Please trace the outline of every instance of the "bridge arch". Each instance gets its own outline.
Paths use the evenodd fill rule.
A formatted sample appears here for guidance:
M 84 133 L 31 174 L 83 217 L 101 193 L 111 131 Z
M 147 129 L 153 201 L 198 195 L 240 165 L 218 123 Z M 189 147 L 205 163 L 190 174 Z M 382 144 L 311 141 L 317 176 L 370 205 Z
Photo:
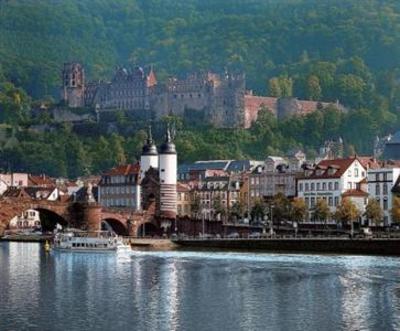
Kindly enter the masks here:
M 56 212 L 50 209 L 39 207 L 35 208 L 30 208 L 39 212 L 39 216 L 41 224 L 42 230 L 43 232 L 52 231 L 53 231 L 56 226 L 57 223 L 61 225 L 64 228 L 69 226 L 69 224 L 67 220 L 62 216 Z
M 118 235 L 127 236 L 128 234 L 128 230 L 125 224 L 121 221 L 115 218 L 103 218 L 101 222 L 101 226 L 102 230 L 112 230 Z

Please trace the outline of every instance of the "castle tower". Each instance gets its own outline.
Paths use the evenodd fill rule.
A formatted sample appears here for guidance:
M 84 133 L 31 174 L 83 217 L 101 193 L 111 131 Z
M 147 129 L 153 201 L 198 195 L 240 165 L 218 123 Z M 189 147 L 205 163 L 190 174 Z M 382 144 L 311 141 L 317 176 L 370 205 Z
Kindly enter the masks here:
M 167 129 L 165 142 L 160 146 L 159 161 L 160 194 L 160 215 L 162 218 L 175 219 L 177 211 L 177 193 L 176 189 L 177 179 L 177 155 L 174 143 L 172 141 L 169 126 Z
M 150 167 L 157 169 L 158 167 L 158 154 L 157 149 L 152 139 L 151 126 L 149 126 L 148 131 L 148 136 L 145 144 L 143 147 L 140 162 L 140 180 L 143 180 L 144 177 L 146 172 L 150 169 Z
M 64 67 L 62 73 L 62 79 L 61 98 L 65 103 L 68 107 L 74 108 L 83 107 L 84 105 L 85 76 L 84 68 L 81 64 L 77 63 L 64 63 Z

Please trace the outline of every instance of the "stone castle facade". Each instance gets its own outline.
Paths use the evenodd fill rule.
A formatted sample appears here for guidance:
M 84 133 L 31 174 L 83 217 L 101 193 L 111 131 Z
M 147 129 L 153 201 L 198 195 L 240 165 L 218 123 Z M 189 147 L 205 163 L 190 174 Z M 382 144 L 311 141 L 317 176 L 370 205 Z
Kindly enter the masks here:
M 295 114 L 306 114 L 326 105 L 315 101 L 303 101 L 292 98 L 280 99 L 270 97 L 256 96 L 246 90 L 245 75 L 228 73 L 218 74 L 208 72 L 192 74 L 180 79 L 174 77 L 170 78 L 164 83 L 159 83 L 152 68 L 145 70 L 139 66 L 129 70 L 118 66 L 111 81 L 86 82 L 84 67 L 79 63 L 65 63 L 62 73 L 62 79 L 61 98 L 67 106 L 72 108 L 85 107 L 95 108 L 97 113 L 120 110 L 133 112 L 137 118 L 157 120 L 167 115 L 177 115 L 194 121 L 211 123 L 217 127 L 233 128 L 240 127 L 249 128 L 253 122 L 257 120 L 258 113 L 263 107 L 267 109 L 279 118 Z

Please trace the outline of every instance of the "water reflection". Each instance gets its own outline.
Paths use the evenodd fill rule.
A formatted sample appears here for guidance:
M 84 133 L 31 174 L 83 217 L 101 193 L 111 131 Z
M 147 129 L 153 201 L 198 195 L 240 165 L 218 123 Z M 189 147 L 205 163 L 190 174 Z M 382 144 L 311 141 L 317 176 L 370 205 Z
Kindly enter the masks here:
M 47 254 L 37 244 L 0 243 L 0 330 L 79 330 L 83 329 L 102 330 L 320 330 L 400 330 L 400 259 L 376 257 L 258 254 L 175 252 L 136 252 L 126 256 L 117 256 L 110 254 L 59 253 Z

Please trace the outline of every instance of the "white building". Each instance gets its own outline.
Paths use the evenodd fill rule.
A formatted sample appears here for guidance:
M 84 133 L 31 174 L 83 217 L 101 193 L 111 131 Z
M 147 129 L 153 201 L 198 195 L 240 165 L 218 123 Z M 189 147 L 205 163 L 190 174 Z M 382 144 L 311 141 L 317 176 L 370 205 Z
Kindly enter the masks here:
M 365 205 L 367 203 L 366 192 L 362 190 L 362 181 L 366 178 L 367 174 L 366 169 L 361 161 L 356 157 L 344 159 L 323 160 L 314 168 L 305 170 L 303 177 L 298 178 L 297 183 L 297 196 L 304 199 L 309 209 L 313 209 L 318 199 L 322 199 L 326 200 L 333 214 L 336 210 L 336 206 L 340 203 L 343 196 L 346 196 L 353 200 L 362 213 L 364 207 L 360 206 L 360 196 Z
M 9 224 L 9 229 L 12 231 L 31 231 L 35 229 L 39 229 L 41 225 L 40 219 L 38 211 L 31 209 L 24 211 L 20 216 L 16 216 L 12 218 Z
M 374 198 L 379 202 L 384 214 L 384 217 L 382 225 L 386 226 L 391 224 L 392 222 L 391 210 L 393 197 L 392 193 L 392 189 L 399 177 L 400 173 L 400 168 L 385 168 L 387 167 L 379 169 L 372 169 L 368 170 L 368 190 L 370 197 Z

